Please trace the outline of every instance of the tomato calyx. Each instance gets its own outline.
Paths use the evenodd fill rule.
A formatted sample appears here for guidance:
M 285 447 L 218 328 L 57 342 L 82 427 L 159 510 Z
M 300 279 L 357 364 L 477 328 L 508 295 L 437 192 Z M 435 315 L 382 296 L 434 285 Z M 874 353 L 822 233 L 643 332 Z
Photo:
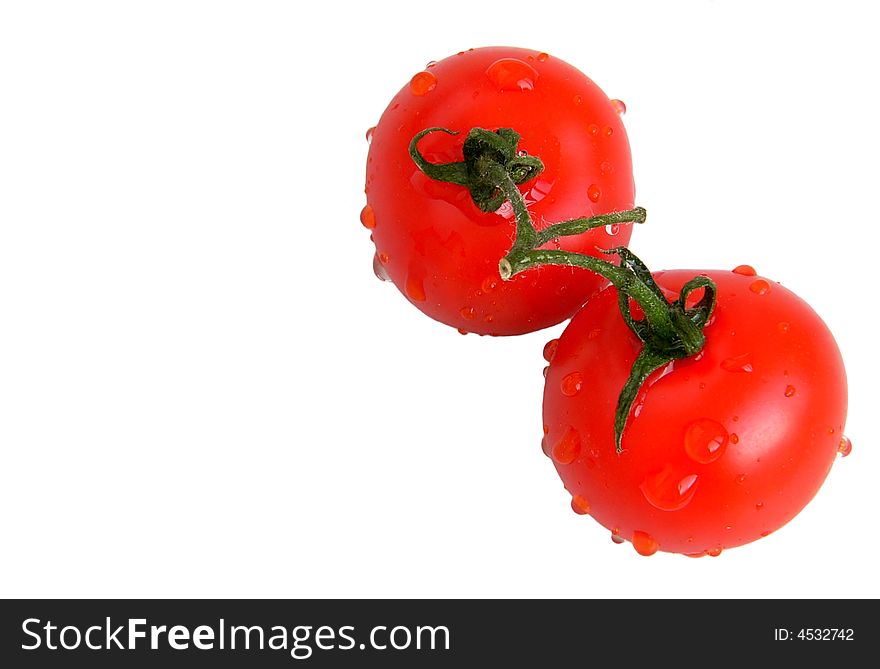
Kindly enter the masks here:
M 495 212 L 509 197 L 499 182 L 504 174 L 505 180 L 517 185 L 524 183 L 538 176 L 544 169 L 542 160 L 517 149 L 521 135 L 511 128 L 501 128 L 494 132 L 481 128 L 474 128 L 468 133 L 462 148 L 464 161 L 441 164 L 432 163 L 426 160 L 418 150 L 418 142 L 425 136 L 434 132 L 442 132 L 452 135 L 460 133 L 441 127 L 432 127 L 419 132 L 412 140 L 409 147 L 410 156 L 419 168 L 432 179 L 467 187 L 476 206 L 483 212 Z
M 449 129 L 433 127 L 416 134 L 409 146 L 410 155 L 417 166 L 430 178 L 467 187 L 475 204 L 484 212 L 496 211 L 507 199 L 515 213 L 516 231 L 511 249 L 499 262 L 499 274 L 503 280 L 509 280 L 516 274 L 541 265 L 561 265 L 578 267 L 595 272 L 610 281 L 617 288 L 620 311 L 626 324 L 643 346 L 618 397 L 614 425 L 616 451 L 622 452 L 622 436 L 633 404 L 639 390 L 651 373 L 674 360 L 691 356 L 699 352 L 705 344 L 703 329 L 710 319 L 716 300 L 716 285 L 708 276 L 699 275 L 687 282 L 676 300 L 670 301 L 655 282 L 648 267 L 625 246 L 598 250 L 604 254 L 618 256 L 619 264 L 590 255 L 541 247 L 557 237 L 577 235 L 594 228 L 623 223 L 645 222 L 646 210 L 640 207 L 629 210 L 570 220 L 550 225 L 540 231 L 536 230 L 518 186 L 537 176 L 544 169 L 541 160 L 516 149 L 521 135 L 511 128 L 502 128 L 493 132 L 479 127 L 470 130 L 463 146 L 463 161 L 443 164 L 429 163 L 418 150 L 417 143 L 426 135 L 433 132 L 458 133 Z M 644 311 L 644 319 L 634 319 L 630 309 L 630 298 Z M 691 308 L 687 306 L 687 298 L 698 289 L 703 294 Z

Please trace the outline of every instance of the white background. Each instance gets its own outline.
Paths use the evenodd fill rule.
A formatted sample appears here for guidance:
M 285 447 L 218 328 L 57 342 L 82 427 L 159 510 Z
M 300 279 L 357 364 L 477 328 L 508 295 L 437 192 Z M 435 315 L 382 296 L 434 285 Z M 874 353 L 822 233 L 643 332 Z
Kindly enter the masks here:
M 497 4 L 445 0 L 441 11 L 424 3 L 166 2 L 3 3 L 0 16 L 0 596 L 120 597 L 878 597 L 878 492 L 876 315 L 878 149 L 876 20 L 870 3 L 644 2 L 509 2 L 503 19 Z M 389 99 L 425 64 L 467 48 L 500 44 L 541 49 L 574 64 L 626 105 L 639 203 L 649 210 L 649 223 L 635 231 L 632 248 L 655 268 L 753 266 L 810 301 L 838 339 L 849 373 L 851 457 L 838 461 L 817 497 L 793 522 L 764 540 L 699 561 L 665 553 L 643 559 L 590 518 L 575 516 L 551 463 L 541 453 L 542 345 L 563 327 L 516 338 L 465 337 L 424 317 L 391 286 L 374 279 L 367 231 L 360 224 L 367 128 L 375 124 Z

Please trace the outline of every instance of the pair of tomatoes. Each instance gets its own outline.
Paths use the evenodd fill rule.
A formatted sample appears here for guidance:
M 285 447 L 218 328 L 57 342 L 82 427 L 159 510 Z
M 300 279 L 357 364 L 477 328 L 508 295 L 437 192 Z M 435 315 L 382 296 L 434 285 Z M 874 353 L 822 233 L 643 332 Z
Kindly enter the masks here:
M 485 48 L 466 51 L 426 66 L 394 97 L 371 134 L 366 176 L 367 204 L 360 215 L 375 244 L 374 269 L 425 314 L 460 331 L 492 335 L 516 335 L 551 326 L 574 316 L 560 338 L 549 343 L 543 408 L 544 452 L 552 459 L 578 513 L 592 515 L 619 542 L 629 540 L 641 555 L 662 551 L 709 556 L 770 534 L 794 517 L 814 497 L 839 452 L 849 452 L 843 433 L 847 400 L 845 371 L 835 340 L 816 312 L 790 291 L 744 265 L 732 270 L 676 270 L 640 275 L 650 289 L 673 305 L 684 287 L 696 276 L 713 285 L 714 305 L 705 310 L 699 351 L 675 354 L 641 379 L 634 397 L 622 406 L 620 397 L 647 342 L 632 323 L 636 311 L 602 275 L 552 259 L 576 254 L 609 260 L 604 251 L 628 244 L 631 224 L 601 226 L 543 241 L 530 257 L 550 259 L 502 278 L 498 262 L 508 254 L 526 215 L 537 233 L 557 223 L 632 209 L 634 194 L 630 149 L 620 115 L 624 108 L 577 69 L 545 53 L 514 48 Z M 540 157 L 542 170 L 518 183 L 512 198 L 490 190 L 491 211 L 479 204 L 465 179 L 480 178 L 478 163 L 463 163 L 471 129 L 511 129 L 518 134 L 516 155 Z M 430 165 L 453 165 L 449 180 L 430 176 L 413 157 L 412 148 Z M 693 318 L 693 297 L 680 300 L 682 318 Z

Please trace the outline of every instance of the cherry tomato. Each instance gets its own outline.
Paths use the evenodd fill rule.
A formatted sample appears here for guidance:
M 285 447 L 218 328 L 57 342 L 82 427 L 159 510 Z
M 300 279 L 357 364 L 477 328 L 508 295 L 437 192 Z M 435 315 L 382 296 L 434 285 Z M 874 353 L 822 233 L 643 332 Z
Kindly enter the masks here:
M 498 263 L 510 247 L 515 225 L 509 201 L 494 212 L 482 213 L 462 186 L 432 180 L 419 170 L 409 156 L 409 144 L 416 134 L 430 127 L 444 127 L 460 134 L 433 133 L 419 141 L 419 151 L 432 163 L 461 161 L 464 137 L 474 126 L 493 130 L 509 126 L 521 135 L 520 149 L 541 158 L 545 168 L 538 178 L 519 187 L 538 229 L 550 223 L 632 208 L 634 193 L 630 149 L 619 114 L 622 104 L 611 100 L 584 74 L 556 57 L 528 49 L 495 47 L 468 50 L 425 67 L 393 98 L 371 135 L 366 174 L 367 203 L 360 220 L 370 229 L 376 248 L 374 267 L 380 278 L 390 279 L 412 304 L 434 319 L 464 331 L 496 335 L 515 335 L 547 327 L 568 318 L 606 281 L 597 275 L 565 267 L 544 266 L 505 283 L 499 278 Z M 560 239 L 546 246 L 595 255 L 597 249 L 627 244 L 631 234 L 630 224 Z
M 657 283 L 674 298 L 685 282 L 701 272 L 715 281 L 718 290 L 715 311 L 704 331 L 707 343 L 698 355 L 673 362 L 650 375 L 636 398 L 622 436 L 622 452 L 616 452 L 613 423 L 617 398 L 642 344 L 630 331 L 620 315 L 616 290 L 611 286 L 592 299 L 573 319 L 556 344 L 550 344 L 544 354 L 551 358 L 544 393 L 545 452 L 552 458 L 578 513 L 588 513 L 612 532 L 615 541 L 630 540 L 638 552 L 648 555 L 658 550 L 695 555 L 717 555 L 721 550 L 751 542 L 780 528 L 802 510 L 822 485 L 838 453 L 848 454 L 849 443 L 843 435 L 847 404 L 846 376 L 841 356 L 830 331 L 809 305 L 778 283 L 755 275 L 750 267 L 742 266 L 733 271 L 670 271 L 654 273 Z

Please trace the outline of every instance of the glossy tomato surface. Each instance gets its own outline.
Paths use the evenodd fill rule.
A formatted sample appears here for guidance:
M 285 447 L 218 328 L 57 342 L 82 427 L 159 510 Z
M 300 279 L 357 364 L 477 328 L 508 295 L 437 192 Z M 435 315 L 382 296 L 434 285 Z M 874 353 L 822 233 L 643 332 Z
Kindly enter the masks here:
M 629 540 L 642 555 L 660 550 L 695 555 L 709 555 L 759 539 L 790 521 L 815 496 L 840 450 L 845 454 L 844 424 L 847 406 L 846 376 L 839 350 L 827 327 L 807 303 L 776 282 L 757 276 L 749 266 L 732 271 L 667 271 L 654 274 L 659 285 L 672 296 L 695 274 L 708 274 L 718 285 L 717 305 L 706 329 L 706 347 L 694 357 L 675 361 L 651 375 L 635 400 L 622 439 L 622 452 L 616 453 L 613 426 L 617 398 L 641 345 L 622 322 L 614 288 L 604 290 L 576 315 L 557 342 L 547 375 L 544 398 L 545 448 L 570 494 L 574 511 L 590 514 L 619 541 Z
M 575 218 L 632 208 L 634 194 L 630 150 L 617 103 L 613 103 L 584 73 L 557 58 L 534 50 L 500 47 L 473 49 L 436 62 L 414 76 L 392 100 L 372 134 L 366 169 L 367 205 L 360 219 L 370 228 L 376 248 L 374 264 L 378 276 L 392 280 L 409 301 L 432 318 L 465 331 L 497 335 L 515 335 L 547 327 L 570 317 L 605 281 L 594 274 L 556 266 L 546 266 L 524 272 L 509 283 L 500 281 L 497 264 L 510 248 L 515 227 L 509 202 L 493 213 L 481 213 L 464 187 L 430 180 L 415 165 L 407 152 L 412 137 L 426 128 L 437 126 L 460 132 L 455 136 L 435 132 L 418 143 L 422 154 L 431 162 L 462 161 L 462 142 L 473 126 L 493 130 L 508 126 L 521 134 L 520 148 L 543 159 L 544 173 L 520 187 L 537 228 Z M 631 236 L 631 224 L 560 239 L 550 247 L 597 255 L 596 246 L 604 248 L 626 244 Z

